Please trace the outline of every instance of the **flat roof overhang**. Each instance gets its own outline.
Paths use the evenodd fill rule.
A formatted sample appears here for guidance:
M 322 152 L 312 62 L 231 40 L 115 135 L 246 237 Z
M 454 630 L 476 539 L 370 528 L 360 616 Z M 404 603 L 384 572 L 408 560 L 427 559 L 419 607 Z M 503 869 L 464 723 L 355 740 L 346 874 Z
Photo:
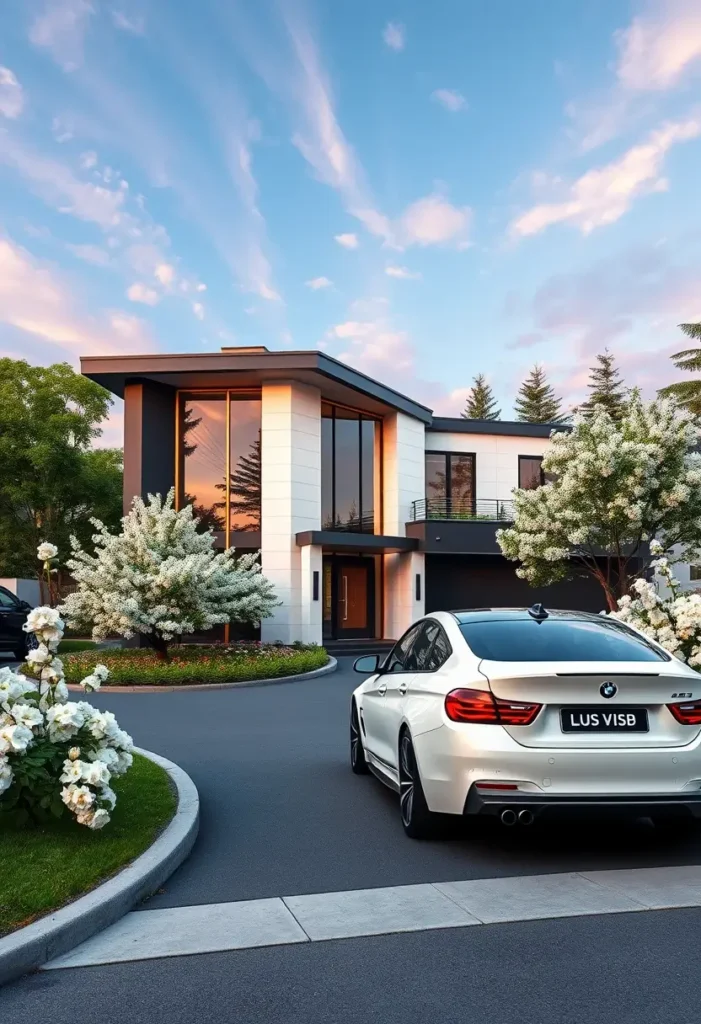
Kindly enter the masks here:
M 353 553 L 360 552 L 368 554 L 376 554 L 394 552 L 410 552 L 418 549 L 419 543 L 417 539 L 409 537 L 402 537 L 345 532 L 341 531 L 313 530 L 296 533 L 296 544 L 301 547 L 309 545 L 321 546 L 328 551 L 339 553 Z
M 324 399 L 358 408 L 382 417 L 390 407 L 428 424 L 432 422 L 432 410 L 318 350 L 278 352 L 244 352 L 228 351 L 193 354 L 182 353 L 81 357 L 81 373 L 119 397 L 123 397 L 126 384 L 151 382 L 172 388 L 185 390 L 259 387 L 265 383 L 290 379 L 318 387 Z

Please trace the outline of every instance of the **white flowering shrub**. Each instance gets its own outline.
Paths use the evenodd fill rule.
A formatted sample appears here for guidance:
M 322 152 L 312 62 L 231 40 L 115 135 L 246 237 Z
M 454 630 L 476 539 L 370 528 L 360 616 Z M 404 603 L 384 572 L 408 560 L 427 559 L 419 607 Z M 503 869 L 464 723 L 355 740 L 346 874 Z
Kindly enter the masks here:
M 78 586 L 66 599 L 61 610 L 72 623 L 91 629 L 94 640 L 113 634 L 129 637 L 140 633 L 162 658 L 168 659 L 168 645 L 176 638 L 232 621 L 256 623 L 270 614 L 277 603 L 272 585 L 262 574 L 256 553 L 235 558 L 233 548 L 220 552 L 215 551 L 212 532 L 199 533 L 191 504 L 175 511 L 173 489 L 164 500 L 150 494 L 146 503 L 137 497 L 129 514 L 123 518 L 123 533 L 113 536 L 99 521 L 93 520 L 98 531 L 93 537 L 96 553 L 91 555 L 72 537 L 73 557 L 66 562 Z
M 669 590 L 669 596 L 661 598 L 654 583 L 641 578 L 634 581 L 631 588 L 634 594 L 621 597 L 618 602 L 618 609 L 611 613 L 612 616 L 635 627 L 665 648 L 669 653 L 698 670 L 701 666 L 701 594 L 695 591 L 683 592 L 660 543 L 655 540 L 651 544 L 652 553 L 656 556 L 651 566 L 665 582 Z
M 41 820 L 71 812 L 79 824 L 98 830 L 108 823 L 117 798 L 110 785 L 111 779 L 125 773 L 132 764 L 132 738 L 121 730 L 112 712 L 101 712 L 85 701 L 71 702 L 64 679 L 62 663 L 56 652 L 65 627 L 58 611 L 49 607 L 39 607 L 31 611 L 23 628 L 35 637 L 38 645 L 28 653 L 24 672 L 15 672 L 7 667 L 0 669 L 0 821 L 4 814 L 12 814 L 17 822 L 23 823 L 30 818 Z M 97 665 L 81 684 L 87 693 L 98 690 L 108 673 L 104 665 Z M 43 562 L 50 562 L 57 552 L 49 553 L 50 545 L 40 545 L 39 552 Z
M 634 580 L 643 574 L 652 557 L 647 543 L 656 536 L 665 551 L 679 544 L 678 560 L 693 560 L 701 550 L 701 456 L 695 451 L 701 432 L 689 413 L 665 398 L 645 403 L 634 392 L 621 419 L 616 421 L 599 405 L 590 419 L 577 415 L 571 431 L 554 433 L 543 459 L 543 470 L 553 479 L 535 490 L 514 490 L 515 517 L 514 526 L 496 533 L 503 555 L 521 563 L 515 573 L 535 585 L 548 584 L 579 573 L 590 573 L 603 588 L 609 610 L 618 610 L 617 600 L 628 593 Z

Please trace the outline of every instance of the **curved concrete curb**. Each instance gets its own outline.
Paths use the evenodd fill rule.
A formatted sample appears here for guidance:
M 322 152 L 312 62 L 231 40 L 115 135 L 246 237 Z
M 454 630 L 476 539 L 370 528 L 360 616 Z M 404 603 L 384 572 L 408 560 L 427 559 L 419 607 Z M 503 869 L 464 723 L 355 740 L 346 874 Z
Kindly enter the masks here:
M 188 856 L 197 836 L 199 825 L 199 796 L 194 783 L 179 766 L 147 750 L 134 749 L 166 770 L 177 788 L 178 804 L 174 817 L 164 831 L 151 846 L 134 861 L 116 875 L 85 895 L 55 912 L 0 939 L 0 985 L 21 976 L 73 948 L 118 920 L 141 900 L 155 891 Z
M 307 672 L 293 675 L 245 681 L 168 686 L 154 685 L 112 686 L 106 685 L 101 689 L 100 693 L 126 693 L 145 692 L 149 693 L 162 692 L 182 692 L 195 691 L 222 690 L 256 686 L 264 686 L 282 683 L 298 682 L 323 676 L 336 671 L 338 664 L 337 660 L 330 656 L 327 664 L 317 669 Z M 74 691 L 82 691 L 80 684 L 69 684 L 68 689 Z

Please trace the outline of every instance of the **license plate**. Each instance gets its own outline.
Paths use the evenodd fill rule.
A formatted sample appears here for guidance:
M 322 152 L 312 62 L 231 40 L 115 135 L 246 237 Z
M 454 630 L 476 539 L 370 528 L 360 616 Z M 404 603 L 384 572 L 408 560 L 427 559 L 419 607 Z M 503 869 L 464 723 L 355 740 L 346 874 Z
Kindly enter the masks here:
M 562 731 L 568 733 L 591 732 L 649 732 L 647 708 L 631 708 L 605 709 L 599 707 L 582 707 L 562 709 L 560 713 Z

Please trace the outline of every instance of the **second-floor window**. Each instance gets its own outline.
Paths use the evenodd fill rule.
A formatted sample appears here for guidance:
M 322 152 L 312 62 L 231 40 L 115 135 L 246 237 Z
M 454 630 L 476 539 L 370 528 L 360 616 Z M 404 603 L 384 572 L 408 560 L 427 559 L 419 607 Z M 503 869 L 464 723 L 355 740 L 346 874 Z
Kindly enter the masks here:
M 435 452 L 427 451 L 425 458 L 426 488 L 426 497 L 427 513 L 437 515 L 473 515 L 475 508 L 475 457 L 474 453 Z
M 322 529 L 372 533 L 379 533 L 381 528 L 380 470 L 381 466 L 381 422 L 357 411 L 322 402 L 321 441 Z
M 518 485 L 519 489 L 535 489 L 541 486 L 545 481 L 544 474 L 542 468 L 542 457 L 538 456 L 519 456 L 518 463 L 518 472 L 519 476 Z

